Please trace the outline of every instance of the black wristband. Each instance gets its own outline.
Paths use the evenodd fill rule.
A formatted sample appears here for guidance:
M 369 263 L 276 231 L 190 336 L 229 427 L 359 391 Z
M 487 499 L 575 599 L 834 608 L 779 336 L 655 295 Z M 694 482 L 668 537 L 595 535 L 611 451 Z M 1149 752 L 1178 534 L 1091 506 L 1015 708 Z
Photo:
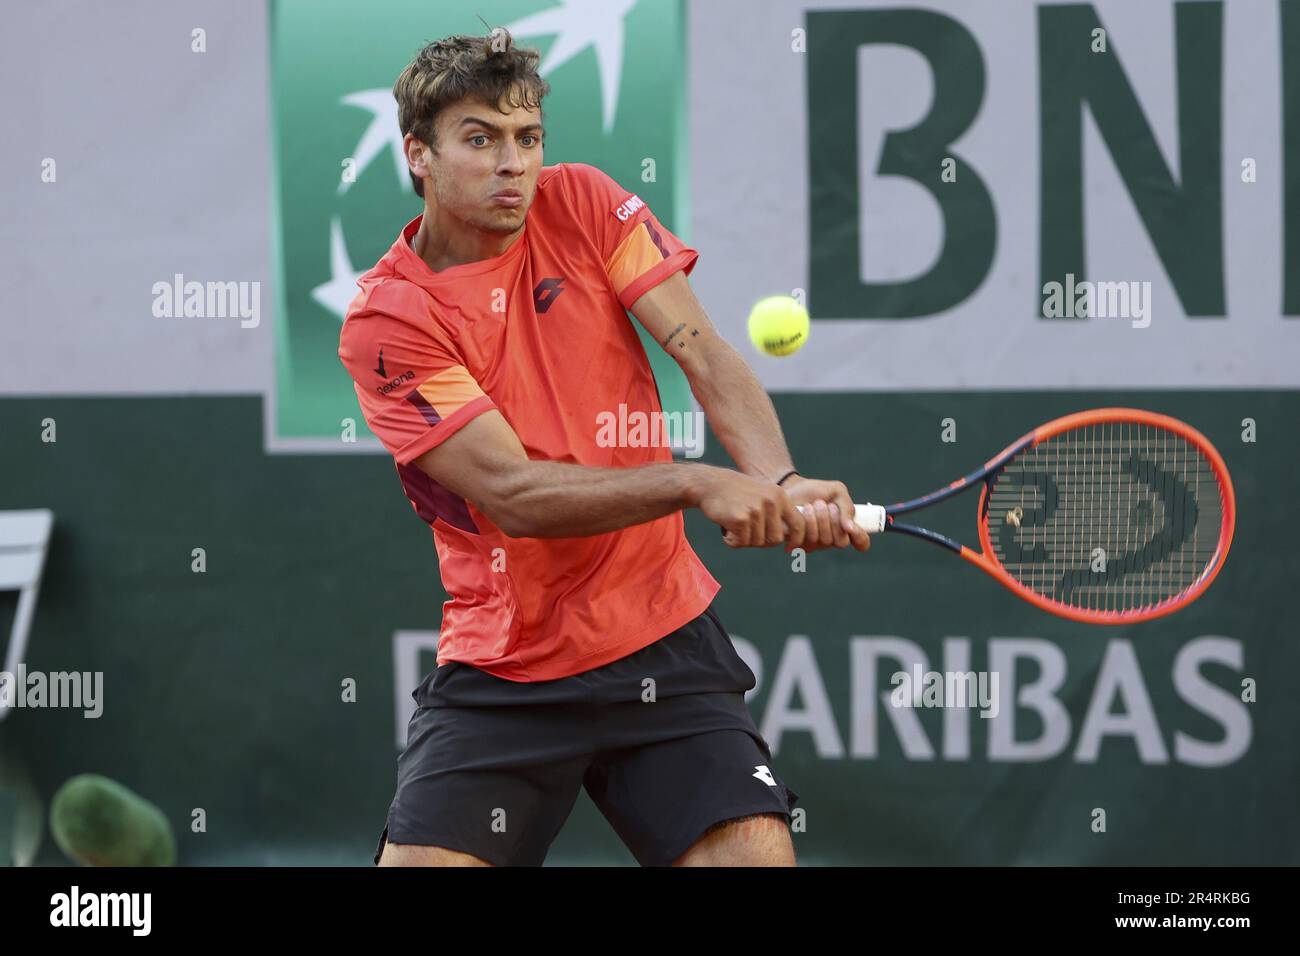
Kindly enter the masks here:
M 797 470 L 791 470 L 779 479 L 776 483 L 779 486 L 781 486 L 785 480 L 794 475 L 798 474 Z

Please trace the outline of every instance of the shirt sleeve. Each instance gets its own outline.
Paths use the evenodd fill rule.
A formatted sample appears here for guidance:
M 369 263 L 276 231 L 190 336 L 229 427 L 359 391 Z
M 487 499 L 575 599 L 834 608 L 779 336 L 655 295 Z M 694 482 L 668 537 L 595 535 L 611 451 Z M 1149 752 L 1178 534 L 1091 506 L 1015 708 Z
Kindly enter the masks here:
M 677 271 L 691 272 L 699 254 L 663 226 L 640 197 L 626 190 L 602 171 L 589 164 L 567 164 L 568 183 L 575 208 L 584 219 L 596 244 L 611 286 L 625 309 L 644 293 Z
M 467 369 L 453 346 L 434 333 L 384 313 L 364 310 L 348 316 L 341 331 L 339 357 L 352 378 L 365 422 L 399 464 L 406 464 L 440 444 L 479 415 L 496 407 Z

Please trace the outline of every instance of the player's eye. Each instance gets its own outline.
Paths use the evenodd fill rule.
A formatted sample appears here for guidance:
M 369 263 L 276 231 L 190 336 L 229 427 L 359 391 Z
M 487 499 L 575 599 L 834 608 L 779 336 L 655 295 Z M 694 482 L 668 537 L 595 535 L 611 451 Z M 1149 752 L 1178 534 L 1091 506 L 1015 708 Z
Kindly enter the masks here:
M 525 147 L 530 147 L 535 145 L 540 142 L 540 138 L 533 134 L 525 134 L 525 136 L 521 137 L 521 141 L 525 141 L 524 143 Z
M 485 134 L 476 134 L 469 139 L 471 143 L 476 146 L 482 146 L 487 144 L 488 138 Z M 482 143 L 478 142 L 480 140 L 484 141 Z

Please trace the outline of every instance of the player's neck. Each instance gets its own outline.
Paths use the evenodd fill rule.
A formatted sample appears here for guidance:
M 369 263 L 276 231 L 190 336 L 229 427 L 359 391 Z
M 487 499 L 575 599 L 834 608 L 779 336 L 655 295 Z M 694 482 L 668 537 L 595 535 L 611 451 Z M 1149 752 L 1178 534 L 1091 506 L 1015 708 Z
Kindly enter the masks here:
M 436 209 L 431 210 L 426 206 L 425 214 L 413 239 L 413 249 L 433 271 L 441 271 L 455 266 L 497 257 L 505 252 L 522 231 L 523 227 L 509 234 L 476 229 L 459 220 L 440 219 Z

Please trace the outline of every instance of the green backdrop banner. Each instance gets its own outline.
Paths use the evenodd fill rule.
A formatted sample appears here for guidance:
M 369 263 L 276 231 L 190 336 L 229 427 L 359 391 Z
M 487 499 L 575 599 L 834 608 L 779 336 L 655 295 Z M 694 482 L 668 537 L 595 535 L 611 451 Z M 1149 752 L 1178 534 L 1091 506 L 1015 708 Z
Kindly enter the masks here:
M 354 281 L 389 249 L 403 226 L 422 211 L 405 165 L 392 87 L 400 71 L 428 40 L 455 33 L 485 34 L 484 21 L 509 27 L 519 43 L 542 51 L 540 70 L 553 89 L 544 106 L 547 164 L 578 161 L 596 165 L 648 203 L 665 225 L 689 242 L 684 108 L 685 58 L 681 7 L 678 0 L 658 0 L 628 9 L 545 5 L 532 0 L 487 0 L 469 7 L 404 0 L 364 8 L 343 0 L 276 0 L 270 6 L 277 307 L 275 385 L 268 411 L 268 447 L 281 450 L 344 451 L 379 448 L 363 422 L 348 378 L 337 357 L 340 322 L 357 289 Z M 654 344 L 648 349 L 665 412 L 688 412 L 694 407 L 683 374 Z M 344 442 L 345 418 L 366 437 L 358 443 Z
M 1235 481 L 1241 511 L 1232 553 L 1209 593 L 1177 616 L 1124 628 L 1090 628 L 1045 615 L 945 552 L 907 539 L 877 538 L 869 554 L 817 553 L 800 572 L 781 550 L 732 552 L 696 512 L 687 517 L 692 543 L 722 584 L 718 612 L 761 681 L 748 701 L 805 813 L 795 846 L 806 863 L 1300 864 L 1296 801 L 1300 711 L 1286 683 L 1300 656 L 1285 628 L 1300 516 L 1294 496 L 1262 493 L 1294 484 L 1294 431 L 1300 399 L 1292 393 L 1072 393 L 775 396 L 797 462 L 810 473 L 843 478 L 858 499 L 895 500 L 945 482 L 1046 418 L 1103 403 L 1143 407 L 1193 421 L 1222 452 Z M 178 827 L 183 862 L 369 862 L 395 782 L 395 716 L 414 684 L 397 680 L 403 635 L 436 633 L 442 600 L 432 541 L 401 495 L 390 461 L 380 456 L 263 456 L 256 398 L 0 400 L 5 456 L 0 492 L 4 508 L 52 507 L 56 525 L 27 664 L 43 671 L 103 671 L 103 715 L 93 720 L 67 709 L 13 711 L 0 730 L 28 759 L 46 796 L 75 772 L 105 772 L 159 803 Z M 890 708 L 891 674 L 919 663 L 923 670 L 997 670 L 1001 675 L 1000 714 L 981 719 L 978 709 Z M 632 862 L 585 796 L 554 847 L 552 862 Z M 969 542 L 974 535 L 974 496 L 935 509 L 935 525 Z M 196 807 L 206 811 L 207 832 L 189 830 Z M 57 442 L 41 441 L 44 419 L 55 421 Z M 956 441 L 944 441 L 944 418 L 955 418 Z M 1254 702 L 1243 701 L 1243 681 L 1257 682 Z M 356 702 L 343 701 L 347 680 L 356 681 Z M 416 653 L 418 668 L 432 667 L 432 653 Z M 1254 441 L 1242 441 L 1245 419 L 1254 422 Z M 192 569 L 201 547 L 207 570 Z

